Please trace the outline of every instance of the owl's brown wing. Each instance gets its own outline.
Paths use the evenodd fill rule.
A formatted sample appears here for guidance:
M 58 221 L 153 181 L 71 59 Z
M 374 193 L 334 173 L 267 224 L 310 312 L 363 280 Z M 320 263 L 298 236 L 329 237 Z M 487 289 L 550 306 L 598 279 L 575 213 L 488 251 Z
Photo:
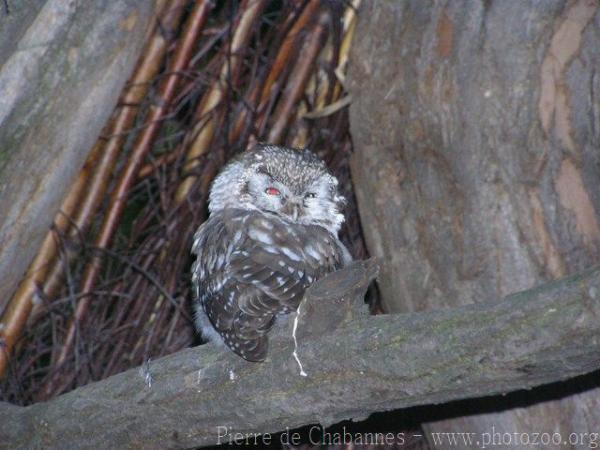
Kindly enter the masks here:
M 286 222 L 273 215 L 239 210 L 226 210 L 215 214 L 201 227 L 196 237 L 193 251 L 199 255 L 193 269 L 193 277 L 199 299 L 203 310 L 224 341 L 235 353 L 250 361 L 262 361 L 266 356 L 268 345 L 267 333 L 271 328 L 277 314 L 288 313 L 297 309 L 306 288 L 320 277 L 342 265 L 343 252 L 336 238 L 324 228 L 316 226 L 303 226 Z

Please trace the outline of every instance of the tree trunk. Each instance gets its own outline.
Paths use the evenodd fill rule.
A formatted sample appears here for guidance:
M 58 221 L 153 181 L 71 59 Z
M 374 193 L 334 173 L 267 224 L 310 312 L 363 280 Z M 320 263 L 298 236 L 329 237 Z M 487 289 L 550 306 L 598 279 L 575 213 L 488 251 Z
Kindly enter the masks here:
M 549 0 L 542 2 L 514 0 L 424 2 L 424 0 L 365 2 L 360 17 L 349 77 L 354 101 L 351 107 L 351 126 L 355 147 L 353 174 L 362 221 L 370 253 L 383 261 L 379 286 L 385 307 L 391 312 L 421 310 L 474 302 L 491 294 L 498 297 L 577 271 L 600 261 L 600 76 L 600 14 L 596 0 Z M 600 389 L 596 388 L 558 401 L 548 401 L 524 408 L 438 421 L 426 427 L 429 431 L 508 432 L 584 433 L 600 429 Z M 568 443 L 564 448 L 579 448 Z
M 53 221 L 64 195 L 82 166 L 89 151 L 114 108 L 121 90 L 134 66 L 146 33 L 153 20 L 155 1 L 141 0 L 122 0 L 98 2 L 79 2 L 71 0 L 0 1 L 0 315 L 28 267 Z

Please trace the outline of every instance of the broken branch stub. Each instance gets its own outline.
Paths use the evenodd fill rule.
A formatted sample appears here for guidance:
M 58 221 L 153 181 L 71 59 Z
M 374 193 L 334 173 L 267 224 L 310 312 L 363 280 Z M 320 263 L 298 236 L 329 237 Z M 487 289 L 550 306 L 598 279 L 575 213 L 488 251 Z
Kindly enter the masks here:
M 364 296 L 370 284 L 376 277 L 379 271 L 379 266 L 375 258 L 366 260 L 353 262 L 342 269 L 329 274 L 316 282 L 307 289 L 304 299 L 298 311 L 298 324 L 296 332 L 297 338 L 328 333 L 353 320 L 368 316 L 368 308 L 364 301 Z

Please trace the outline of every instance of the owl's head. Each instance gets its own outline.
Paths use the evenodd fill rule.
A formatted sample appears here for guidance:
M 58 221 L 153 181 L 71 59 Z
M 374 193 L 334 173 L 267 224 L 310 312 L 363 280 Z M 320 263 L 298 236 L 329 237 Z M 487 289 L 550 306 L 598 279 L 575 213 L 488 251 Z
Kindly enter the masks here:
M 288 221 L 306 225 L 319 225 L 336 234 L 344 220 L 342 209 L 346 200 L 338 193 L 338 180 L 330 174 L 322 160 L 308 150 L 301 150 L 272 145 L 258 144 L 252 149 L 240 155 L 225 166 L 213 182 L 209 199 L 209 208 L 210 212 L 231 208 L 258 210 L 276 215 Z

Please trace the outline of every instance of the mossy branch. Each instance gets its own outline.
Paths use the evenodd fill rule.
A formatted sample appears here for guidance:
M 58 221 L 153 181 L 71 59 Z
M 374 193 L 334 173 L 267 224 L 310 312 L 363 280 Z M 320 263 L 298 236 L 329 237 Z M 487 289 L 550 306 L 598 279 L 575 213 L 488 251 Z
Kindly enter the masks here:
M 600 268 L 516 294 L 499 301 L 429 312 L 368 317 L 348 313 L 357 310 L 365 288 L 376 272 L 374 262 L 359 262 L 323 280 L 302 304 L 297 333 L 297 353 L 307 376 L 301 376 L 298 364 L 292 354 L 294 346 L 290 328 L 273 339 L 268 360 L 264 363 L 249 363 L 222 349 L 211 345 L 191 348 L 76 390 L 50 401 L 22 408 L 0 402 L 0 447 L 5 448 L 175 448 L 207 445 L 226 441 L 223 431 L 246 433 L 266 433 L 318 422 L 326 425 L 350 418 L 363 418 L 373 412 L 505 393 L 562 380 L 596 370 L 600 356 Z M 331 320 L 332 315 L 338 318 L 338 326 L 326 332 L 307 333 L 305 327 L 320 330 L 320 320 Z

